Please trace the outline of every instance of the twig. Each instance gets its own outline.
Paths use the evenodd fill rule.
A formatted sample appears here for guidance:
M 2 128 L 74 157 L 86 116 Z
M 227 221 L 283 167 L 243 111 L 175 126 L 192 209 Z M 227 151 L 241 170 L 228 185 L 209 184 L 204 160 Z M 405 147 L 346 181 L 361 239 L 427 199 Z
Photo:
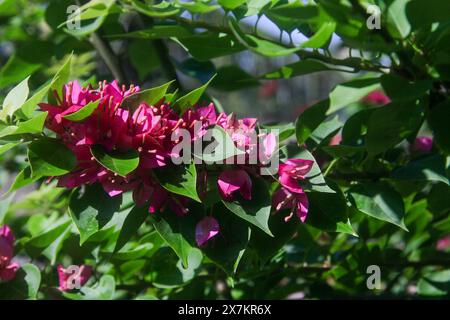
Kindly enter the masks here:
M 175 80 L 175 84 L 178 89 L 182 90 L 182 88 L 181 83 L 176 72 L 176 70 L 170 58 L 167 46 L 166 45 L 161 39 L 157 39 L 159 40 L 153 40 L 152 42 L 154 46 L 162 67 L 164 71 L 165 75 L 168 80 Z
M 114 54 L 111 48 L 107 42 L 102 39 L 98 33 L 93 32 L 90 37 L 90 41 L 101 57 L 104 61 L 106 65 L 115 79 L 120 83 L 125 83 L 126 81 L 125 77 L 122 70 L 119 60 Z

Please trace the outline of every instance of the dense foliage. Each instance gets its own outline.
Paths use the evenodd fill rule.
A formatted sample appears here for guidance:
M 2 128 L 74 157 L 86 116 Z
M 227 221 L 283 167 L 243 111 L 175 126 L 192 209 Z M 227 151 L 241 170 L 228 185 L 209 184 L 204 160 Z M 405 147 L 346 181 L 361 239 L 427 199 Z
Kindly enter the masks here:
M 304 1 L 252 0 L 142 1 L 137 0 L 49 1 L 4 0 L 0 2 L 0 95 L 2 99 L 0 114 L 0 297 L 6 299 L 178 299 L 235 299 L 361 297 L 425 297 L 448 296 L 450 288 L 450 126 L 450 2 L 446 0 L 315 0 Z M 288 81 L 314 73 L 337 73 L 347 75 L 324 99 L 308 106 L 293 123 L 265 124 L 252 117 L 237 117 L 213 95 L 242 91 L 274 81 Z M 214 159 L 225 163 L 205 163 L 209 155 L 192 153 L 186 163 L 173 163 L 173 158 L 185 158 L 186 153 L 172 150 L 186 139 L 170 139 L 184 128 L 190 133 L 189 147 L 210 132 L 216 141 L 221 137 L 232 146 L 214 154 Z M 271 61 L 290 56 L 291 62 L 258 74 L 251 74 L 226 59 L 247 52 Z M 241 156 L 247 160 L 253 149 L 262 153 L 263 160 L 238 165 L 225 160 Z M 280 166 L 270 175 L 260 173 L 270 160 L 279 157 Z M 272 33 L 260 29 L 261 23 L 270 24 Z M 187 84 L 194 79 L 200 84 L 195 88 Z M 260 138 L 256 146 L 251 136 Z

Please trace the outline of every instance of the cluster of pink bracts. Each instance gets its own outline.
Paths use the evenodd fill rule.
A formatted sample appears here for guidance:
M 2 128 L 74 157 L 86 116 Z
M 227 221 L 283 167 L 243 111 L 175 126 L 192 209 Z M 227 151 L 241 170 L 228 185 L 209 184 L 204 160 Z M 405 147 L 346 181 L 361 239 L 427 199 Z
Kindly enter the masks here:
M 9 226 L 5 225 L 0 228 L 0 280 L 7 281 L 14 279 L 16 271 L 19 267 L 18 263 L 12 262 L 12 260 L 14 253 L 13 247 L 15 239 L 13 234 Z
M 0 280 L 5 282 L 13 280 L 16 276 L 16 272 L 20 267 L 18 263 L 12 261 L 14 256 L 14 244 L 15 238 L 11 229 L 7 224 L 0 227 Z M 58 266 L 59 288 L 62 291 L 67 291 L 71 289 L 71 283 L 79 284 L 81 286 L 87 282 L 91 275 L 92 271 L 92 267 L 84 265 L 76 266 L 78 271 L 74 272 L 63 268 L 62 266 Z
M 39 108 L 48 112 L 46 127 L 55 132 L 65 145 L 73 151 L 77 160 L 77 166 L 74 172 L 58 177 L 58 186 L 72 188 L 86 184 L 99 183 L 110 196 L 115 196 L 127 191 L 132 191 L 134 200 L 138 206 L 148 204 L 150 213 L 161 211 L 167 206 L 178 215 L 187 215 L 187 198 L 173 194 L 162 188 L 153 178 L 152 170 L 166 166 L 173 155 L 173 148 L 178 142 L 171 139 L 172 133 L 182 128 L 192 131 L 196 128 L 201 132 L 190 132 L 193 139 L 200 137 L 207 128 L 214 125 L 222 127 L 230 136 L 237 147 L 245 151 L 251 148 L 249 134 L 255 134 L 257 119 L 251 118 L 237 119 L 234 114 L 216 113 L 213 103 L 203 107 L 194 106 L 185 111 L 182 115 L 178 115 L 164 99 L 152 106 L 142 102 L 134 112 L 122 107 L 122 102 L 126 97 L 139 91 L 139 87 L 132 86 L 128 88 L 119 86 L 116 81 L 109 83 L 100 83 L 98 90 L 91 87 L 82 87 L 75 81 L 64 86 L 62 99 L 56 93 L 57 105 L 41 103 Z M 279 168 L 281 188 L 274 194 L 273 203 L 277 210 L 292 208 L 291 217 L 295 212 L 302 221 L 306 218 L 308 203 L 305 194 L 296 181 L 304 179 L 304 175 L 310 170 L 313 162 L 309 160 L 291 159 Z M 102 166 L 92 155 L 89 147 L 94 145 L 101 145 L 107 150 L 135 150 L 139 152 L 139 167 L 124 178 Z M 220 173 L 218 180 L 218 187 L 220 194 L 225 201 L 232 201 L 235 194 L 239 193 L 245 199 L 250 200 L 252 193 L 252 181 L 248 173 L 251 168 L 242 165 Z M 212 217 L 208 217 L 198 223 L 196 231 L 197 245 L 202 246 L 211 238 L 219 233 L 219 223 Z M 65 116 L 78 111 L 90 102 L 98 100 L 99 104 L 93 114 L 79 122 L 67 120 Z M 264 154 L 270 155 L 275 151 L 276 143 L 273 135 L 267 134 L 263 143 Z M 199 183 L 204 179 L 198 179 Z

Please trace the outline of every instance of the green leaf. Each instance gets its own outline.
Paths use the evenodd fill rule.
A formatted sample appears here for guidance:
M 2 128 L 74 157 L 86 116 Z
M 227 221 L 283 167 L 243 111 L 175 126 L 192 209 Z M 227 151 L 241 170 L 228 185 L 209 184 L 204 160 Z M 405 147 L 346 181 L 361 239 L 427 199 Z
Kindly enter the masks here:
M 163 248 L 157 252 L 152 260 L 150 267 L 156 274 L 152 284 L 159 288 L 175 288 L 186 284 L 192 280 L 199 273 L 203 256 L 200 250 L 196 248 L 190 248 L 187 255 L 188 263 L 187 267 L 184 267 L 182 261 L 177 259 L 177 257 L 167 248 Z
M 24 264 L 17 270 L 15 278 L 12 280 L 7 282 L 3 282 L 0 286 L 0 295 L 1 299 L 6 300 L 15 300 L 36 299 L 37 297 L 41 281 L 41 276 L 40 271 L 36 265 L 29 263 Z
M 30 162 L 31 171 L 33 177 L 56 176 L 60 176 L 69 172 L 75 168 L 76 160 L 75 156 L 72 151 L 59 141 L 55 139 L 47 138 L 34 141 L 28 145 L 28 159 Z
M 423 120 L 423 108 L 419 102 L 414 103 L 408 102 L 402 102 L 400 103 L 391 103 L 375 110 L 371 115 L 369 119 L 367 135 L 366 140 L 366 144 L 369 155 L 373 156 L 383 152 L 393 147 L 399 143 L 404 139 L 409 137 L 413 134 L 417 132 L 421 125 Z
M 432 108 L 428 116 L 428 119 L 430 126 L 434 133 L 434 141 L 446 154 L 450 154 L 450 127 L 448 124 L 448 119 L 450 119 L 450 99 Z
M 42 102 L 51 87 L 52 83 L 53 82 L 49 82 L 49 83 L 43 86 L 31 97 L 24 103 L 20 109 L 20 111 L 24 116 L 26 119 L 30 119 L 35 111 L 38 104 L 38 103 Z
M 300 45 L 303 48 L 321 48 L 325 46 L 329 41 L 336 28 L 336 23 L 334 22 L 324 22 L 316 33 L 306 41 Z
M 143 29 L 127 33 L 108 36 L 108 38 L 136 38 L 150 40 L 156 39 L 175 38 L 179 38 L 188 37 L 193 35 L 191 31 L 187 28 L 183 26 L 179 25 L 155 25 L 147 29 Z
M 100 279 L 98 283 L 91 287 L 83 287 L 79 290 L 84 294 L 83 300 L 112 300 L 115 295 L 115 289 L 116 285 L 114 277 L 110 275 L 103 275 Z
M 138 230 L 144 222 L 149 215 L 148 209 L 146 206 L 140 207 L 134 206 L 125 219 L 121 229 L 120 230 L 118 238 L 113 252 L 117 252 L 135 235 L 136 235 Z
M 0 111 L 0 120 L 6 121 L 7 116 L 12 117 L 15 112 L 22 107 L 26 100 L 28 96 L 29 92 L 28 83 L 29 77 L 27 77 L 10 91 L 5 98 L 3 102 L 2 108 Z
M 68 58 L 66 59 L 61 68 L 60 68 L 52 79 L 50 91 L 52 92 L 56 91 L 56 92 L 63 101 L 63 86 L 69 82 L 71 71 L 71 64 L 73 56 L 73 54 L 70 54 Z
M 314 130 L 310 136 L 310 140 L 316 144 L 321 146 L 329 144 L 331 138 L 337 134 L 341 128 L 342 124 L 340 120 L 338 115 L 335 115 L 330 118 L 324 121 Z
M 18 145 L 21 143 L 19 142 L 10 142 L 12 143 L 8 143 L 1 145 L 0 146 L 0 155 L 1 155 Z
M 170 3 L 166 1 L 161 2 L 156 5 L 144 4 L 140 1 L 132 0 L 132 5 L 134 9 L 143 14 L 151 17 L 158 18 L 164 18 L 172 16 L 177 14 L 181 10 L 175 7 Z
M 15 195 L 16 194 L 10 194 L 5 200 L 4 195 L 1 195 L 0 208 L 0 225 L 2 225 L 6 215 L 8 212 L 13 199 Z
M 295 2 L 293 3 L 284 4 L 277 6 L 275 6 L 266 10 L 265 9 L 265 14 L 269 14 L 270 16 L 274 16 L 292 19 L 293 20 L 298 23 L 298 21 L 303 21 L 307 22 L 311 21 L 317 17 L 319 13 L 318 6 L 310 5 L 305 5 L 300 2 Z
M 214 206 L 213 213 L 219 223 L 220 229 L 219 235 L 210 240 L 202 250 L 207 257 L 225 271 L 229 275 L 231 276 L 235 274 L 246 249 L 251 235 L 251 228 L 235 215 L 231 214 L 223 205 L 219 204 L 220 205 Z
M 446 168 L 445 159 L 438 155 L 432 155 L 430 156 L 422 157 L 422 158 L 411 161 L 404 166 L 398 168 L 393 171 L 392 176 L 396 179 L 400 180 L 423 181 L 439 181 L 449 185 L 450 183 L 449 179 L 446 173 Z
M 36 177 L 51 176 L 58 176 L 63 175 L 73 170 L 76 164 L 76 158 L 72 151 L 59 141 L 55 139 L 47 138 L 44 138 L 34 141 L 28 145 L 28 157 L 32 173 L 32 176 Z
M 450 270 L 446 269 L 448 270 L 436 271 L 430 272 L 421 278 L 418 283 L 418 291 L 419 295 L 424 296 L 436 297 L 441 296 L 448 296 L 450 289 Z
M 257 53 L 265 56 L 272 57 L 285 56 L 290 55 L 301 49 L 300 47 L 288 48 L 272 41 L 258 38 L 252 35 L 243 33 L 240 29 L 238 24 L 233 18 L 229 18 L 229 26 L 238 41 L 246 48 Z
M 194 107 L 198 101 L 199 101 L 206 89 L 213 79 L 214 79 L 215 75 L 209 80 L 209 81 L 200 87 L 192 91 L 176 100 L 174 108 L 180 115 L 184 113 L 184 111 L 191 107 Z
M 334 158 L 350 158 L 362 153 L 364 153 L 365 149 L 363 146 L 356 146 L 344 145 L 340 144 L 338 145 L 322 146 L 321 149 L 330 155 Z
M 186 226 L 184 218 L 178 217 L 172 212 L 167 212 L 172 217 L 163 217 L 158 221 L 152 223 L 159 234 L 173 250 L 180 259 L 184 267 L 187 268 L 189 265 L 189 254 L 193 248 L 190 244 L 186 239 L 184 235 Z
M 167 91 L 170 86 L 174 81 L 173 79 L 172 81 L 157 87 L 139 91 L 131 95 L 126 97 L 121 103 L 121 107 L 129 109 L 132 112 L 137 109 L 142 102 L 146 102 L 150 106 L 152 106 L 162 99 L 165 95 Z
M 38 291 L 40 286 L 41 280 L 41 274 L 39 268 L 33 264 L 29 263 L 28 263 L 20 267 L 25 271 L 25 282 L 27 283 L 28 291 L 28 298 L 31 299 L 37 299 Z
M 8 86 L 12 84 L 17 83 L 37 70 L 41 67 L 41 64 L 36 64 L 25 61 L 15 55 L 11 55 L 6 63 L 0 70 L 0 89 Z
M 329 96 L 330 100 L 330 107 L 327 114 L 333 113 L 347 106 L 352 103 L 359 101 L 371 92 L 379 88 L 380 78 L 363 78 L 361 79 L 357 79 L 341 84 L 337 86 L 332 91 Z
M 42 132 L 45 122 L 47 116 L 47 112 L 42 112 L 37 115 L 33 118 L 29 120 L 23 122 L 19 122 L 18 126 L 9 126 L 0 131 L 0 138 L 12 136 L 16 136 L 20 139 L 19 135 L 24 134 L 37 134 Z
M 42 177 L 36 176 L 32 176 L 31 168 L 28 165 L 26 168 L 19 172 L 14 181 L 11 185 L 7 193 L 10 193 L 37 181 L 37 180 Z
M 178 38 L 176 41 L 182 45 L 194 58 L 200 61 L 207 61 L 214 58 L 230 55 L 244 50 L 245 48 L 235 38 L 228 35 L 221 34 L 201 33 L 193 36 Z
M 240 197 L 231 202 L 222 201 L 225 206 L 232 212 L 241 218 L 264 231 L 264 232 L 273 237 L 273 235 L 269 228 L 268 223 L 271 211 L 271 199 L 269 191 L 263 180 L 259 179 L 253 179 L 252 192 L 252 197 L 251 201 L 243 199 Z
M 145 257 L 149 256 L 148 255 L 152 250 L 154 246 L 152 243 L 145 243 L 137 246 L 132 249 L 123 249 L 118 252 L 114 252 L 113 259 L 123 261 L 127 261 L 139 259 Z
M 257 86 L 260 84 L 258 80 L 240 68 L 239 67 L 230 65 L 231 66 L 224 66 L 217 70 L 217 76 L 211 84 L 212 87 L 222 90 L 227 91 L 231 91 L 244 89 Z
M 53 227 L 43 232 L 38 235 L 34 236 L 27 241 L 25 245 L 25 248 L 28 254 L 33 257 L 37 257 L 59 237 L 68 229 L 71 224 L 71 221 L 66 218 L 59 222 Z
M 102 146 L 98 145 L 91 146 L 91 153 L 97 162 L 107 169 L 123 177 L 124 177 L 133 171 L 138 167 L 139 163 L 139 153 L 134 150 L 130 150 L 126 152 L 118 151 L 119 150 L 106 151 Z
M 402 38 L 402 39 L 406 38 L 409 34 L 411 30 L 411 26 L 406 15 L 406 5 L 410 0 L 395 0 L 389 5 L 387 13 L 387 17 L 388 29 L 393 36 L 397 38 Z
M 269 227 L 273 234 L 273 238 L 258 229 L 253 229 L 249 245 L 249 247 L 256 251 L 258 257 L 262 262 L 263 264 L 267 262 L 290 240 L 291 240 L 298 228 L 299 220 L 295 216 L 287 222 L 284 220 L 285 216 L 289 214 L 289 212 L 278 212 L 270 216 L 269 221 Z
M 300 184 L 305 191 L 313 191 L 325 193 L 336 193 L 333 189 L 329 187 L 322 174 L 321 170 L 314 157 L 310 152 L 305 149 L 295 154 L 294 158 L 305 159 L 315 161 L 311 169 L 305 177 L 305 180 L 300 181 Z
M 324 71 L 335 70 L 337 69 L 332 68 L 321 62 L 313 60 L 303 60 L 286 65 L 275 71 L 264 74 L 262 77 L 268 79 L 277 79 L 281 78 L 288 79 L 294 77 Z
M 218 0 L 218 2 L 221 6 L 225 8 L 225 9 L 232 10 L 242 5 L 247 1 L 245 0 Z
M 389 74 L 390 75 L 383 75 L 381 78 L 381 83 L 384 90 L 389 97 L 393 100 L 412 100 L 420 98 L 426 94 L 432 87 L 432 82 L 428 80 L 424 80 L 413 82 L 398 76 Z
M 185 196 L 194 200 L 198 202 L 201 202 L 197 192 L 197 174 L 195 164 L 191 163 L 190 165 L 173 165 L 159 168 L 153 171 L 158 179 L 162 187 L 171 192 L 180 195 Z
M 73 192 L 70 198 L 69 207 L 69 213 L 77 228 L 80 235 L 80 245 L 87 241 L 90 236 L 94 234 L 111 221 L 115 212 L 119 210 L 122 200 L 122 195 L 111 197 L 102 189 L 101 184 L 94 184 L 96 185 L 87 186 L 84 191 L 78 189 Z
M 77 111 L 73 113 L 65 115 L 63 118 L 64 118 L 71 121 L 78 122 L 82 121 L 89 117 L 97 108 L 99 104 L 100 100 L 96 100 L 98 101 L 92 101 L 87 104 Z
M 309 202 L 308 215 L 305 223 L 314 227 L 320 230 L 335 232 L 345 233 L 357 236 L 350 223 L 348 216 L 349 209 L 347 205 L 345 197 L 339 187 L 335 184 L 331 184 L 333 193 L 315 192 L 311 192 L 307 193 L 308 201 Z
M 414 1 L 409 1 L 406 5 L 406 15 L 411 26 L 413 30 L 426 26 L 430 26 L 434 23 L 442 22 L 443 23 L 449 21 L 450 2 L 446 1 L 438 0 L 416 0 Z
M 245 15 L 246 17 L 258 14 L 260 14 L 260 13 L 265 6 L 272 2 L 272 0 L 246 0 L 247 6 L 247 11 Z
M 348 191 L 356 207 L 359 211 L 377 219 L 391 223 L 398 226 L 404 230 L 408 231 L 404 223 L 404 219 L 405 210 L 403 200 L 400 194 L 393 188 L 386 184 L 364 183 L 366 184 L 359 184 L 353 187 Z
M 301 145 L 306 142 L 306 141 L 314 131 L 325 119 L 327 117 L 326 114 L 329 107 L 329 100 L 324 100 L 306 109 L 298 118 L 296 122 L 296 132 L 297 144 Z
M 118 7 L 114 7 L 115 0 L 103 0 L 99 1 L 91 1 L 87 3 L 80 7 L 81 13 L 73 17 L 69 15 L 69 19 L 58 27 L 62 27 L 64 25 L 68 26 L 68 23 L 73 23 L 75 19 L 79 19 L 80 23 L 80 27 L 74 28 L 65 28 L 64 31 L 69 34 L 76 37 L 83 37 L 88 35 L 94 32 L 101 27 L 104 22 L 109 14 L 115 11 L 119 11 Z M 87 21 L 90 23 L 83 23 Z M 116 8 L 116 10 L 112 9 Z
M 196 2 L 180 2 L 176 3 L 181 7 L 194 14 L 196 13 L 201 14 L 203 14 L 211 12 L 216 10 L 221 7 L 215 5 L 203 3 L 199 1 L 194 1 Z

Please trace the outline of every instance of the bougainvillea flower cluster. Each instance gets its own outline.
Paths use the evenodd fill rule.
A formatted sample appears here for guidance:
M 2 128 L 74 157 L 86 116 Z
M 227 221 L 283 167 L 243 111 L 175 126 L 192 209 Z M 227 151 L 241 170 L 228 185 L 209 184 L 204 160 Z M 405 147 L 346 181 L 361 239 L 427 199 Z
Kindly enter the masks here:
M 3 225 L 0 229 L 0 281 L 9 281 L 15 278 L 16 272 L 19 268 L 18 264 L 12 261 L 14 253 L 14 243 L 15 239 L 13 233 L 8 225 Z
M 190 131 L 193 142 L 203 136 L 210 126 L 220 126 L 231 138 L 237 148 L 248 152 L 255 147 L 250 135 L 257 133 L 257 119 L 253 118 L 238 119 L 234 114 L 217 113 L 213 104 L 202 106 L 192 106 L 181 114 L 176 113 L 173 107 L 163 99 L 152 105 L 143 102 L 133 109 L 122 106 L 124 99 L 140 90 L 138 86 L 119 86 L 117 82 L 101 82 L 96 90 L 92 86 L 83 87 L 75 80 L 64 86 L 62 98 L 55 93 L 57 103 L 40 103 L 40 109 L 48 112 L 46 127 L 56 133 L 57 137 L 73 152 L 76 158 L 76 167 L 73 171 L 58 178 L 58 185 L 62 187 L 73 188 L 87 184 L 100 183 L 108 194 L 113 197 L 128 191 L 132 191 L 134 200 L 138 206 L 148 205 L 150 213 L 160 212 L 168 207 L 178 215 L 188 215 L 188 198 L 169 192 L 160 185 L 154 175 L 154 171 L 169 165 L 174 154 L 174 147 L 180 141 L 172 139 L 172 134 L 182 129 Z M 308 205 L 306 196 L 298 183 L 311 168 L 312 162 L 308 160 L 290 159 L 280 167 L 279 174 L 282 187 L 274 194 L 274 203 L 277 210 L 291 208 L 304 222 Z M 217 184 L 220 195 L 224 201 L 233 201 L 238 195 L 247 201 L 252 199 L 252 180 L 249 176 L 256 173 L 249 166 L 243 165 L 228 166 L 219 176 Z M 94 158 L 90 148 L 95 145 L 99 145 L 107 151 L 117 150 L 121 151 L 134 150 L 139 153 L 139 166 L 126 176 L 121 176 L 109 170 Z M 202 246 L 211 238 L 219 233 L 219 224 L 212 216 L 199 222 L 196 231 L 198 245 Z M 99 102 L 94 112 L 80 121 L 71 121 L 66 117 L 78 111 L 91 102 Z M 275 152 L 276 146 L 275 136 L 270 133 L 264 135 L 263 147 L 265 156 L 269 157 Z M 197 179 L 199 185 L 204 179 Z

